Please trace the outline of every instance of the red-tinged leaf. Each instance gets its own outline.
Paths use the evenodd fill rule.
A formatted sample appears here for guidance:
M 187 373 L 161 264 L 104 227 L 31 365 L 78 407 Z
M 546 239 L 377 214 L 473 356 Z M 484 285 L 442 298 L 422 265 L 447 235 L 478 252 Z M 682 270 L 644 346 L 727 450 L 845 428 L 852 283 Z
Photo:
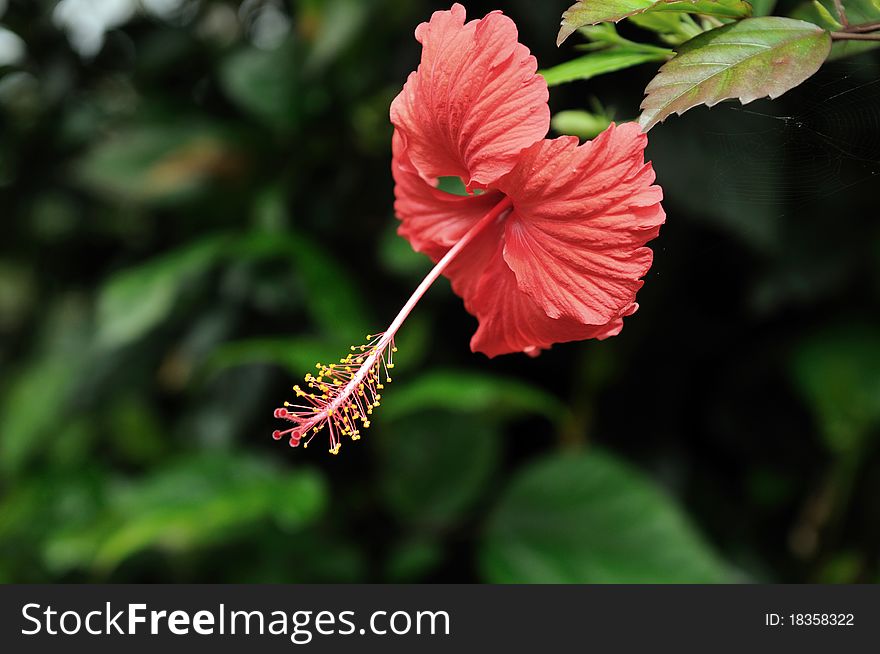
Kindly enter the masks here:
M 813 75 L 829 55 L 831 44 L 830 33 L 811 23 L 780 17 L 762 17 L 746 19 L 703 33 L 682 45 L 677 56 L 665 64 L 647 87 L 639 124 L 646 131 L 673 113 L 681 114 L 698 105 L 711 106 L 725 99 L 739 99 L 743 105 L 761 97 L 776 98 Z
M 660 11 L 699 14 L 735 19 L 751 16 L 751 5 L 743 0 L 580 0 L 563 13 L 561 27 L 557 40 L 557 45 L 561 45 L 572 33 L 584 26 L 607 22 L 618 22 L 623 19 L 637 14 Z

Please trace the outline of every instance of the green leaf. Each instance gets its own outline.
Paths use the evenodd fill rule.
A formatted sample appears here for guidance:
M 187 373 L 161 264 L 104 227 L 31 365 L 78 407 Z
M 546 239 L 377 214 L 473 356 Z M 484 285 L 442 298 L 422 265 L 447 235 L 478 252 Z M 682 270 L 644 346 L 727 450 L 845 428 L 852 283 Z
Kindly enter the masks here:
M 815 23 L 829 30 L 839 30 L 840 26 L 834 0 L 810 0 L 798 6 L 791 13 L 792 17 Z M 880 0 L 846 0 L 844 4 L 847 16 L 850 24 L 872 23 L 880 21 Z M 880 41 L 862 41 L 840 40 L 833 43 L 829 59 L 837 59 L 854 55 L 880 47 Z
M 100 193 L 118 200 L 147 203 L 163 203 L 185 199 L 202 190 L 211 182 L 226 176 L 237 167 L 240 154 L 221 131 L 198 123 L 192 123 L 129 128 L 99 143 L 76 163 L 74 175 L 82 183 Z
M 142 337 L 168 317 L 185 285 L 214 265 L 223 254 L 228 243 L 226 237 L 212 237 L 113 275 L 100 291 L 97 308 L 98 342 L 105 347 L 116 347 L 126 345 Z
M 223 61 L 219 71 L 220 84 L 228 97 L 240 107 L 270 127 L 282 132 L 292 131 L 300 124 L 301 116 L 299 96 L 300 92 L 299 54 L 293 41 L 289 40 L 274 50 L 263 50 L 253 47 L 235 52 Z
M 438 370 L 411 381 L 387 394 L 382 404 L 384 420 L 392 421 L 424 410 L 437 409 L 460 413 L 491 414 L 504 417 L 527 414 L 543 415 L 554 423 L 565 418 L 567 409 L 558 399 L 542 390 L 524 383 L 504 378 L 451 370 Z
M 485 421 L 454 414 L 427 412 L 388 424 L 386 421 L 376 439 L 376 453 L 379 458 L 379 487 L 385 503 L 398 519 L 422 529 L 435 530 L 444 528 L 460 519 L 485 492 L 500 460 L 500 439 L 497 427 Z
M 245 340 L 226 343 L 214 351 L 206 363 L 206 371 L 211 374 L 230 368 L 244 365 L 261 364 L 281 365 L 298 377 L 308 371 L 313 371 L 316 362 L 333 363 L 346 353 L 336 345 L 321 339 L 310 337 L 293 337 L 291 338 L 270 338 Z
M 743 0 L 579 0 L 563 14 L 561 27 L 557 40 L 557 45 L 561 45 L 572 33 L 584 26 L 607 22 L 618 22 L 623 19 L 641 13 L 658 11 L 680 12 L 715 16 L 725 18 L 737 19 L 751 15 L 751 5 Z
M 496 427 L 497 421 L 525 414 L 543 415 L 552 421 L 563 420 L 567 410 L 555 397 L 521 382 L 451 370 L 433 372 L 392 390 L 383 401 L 380 443 L 381 489 L 388 505 L 401 520 L 438 529 L 454 521 L 479 497 L 497 464 L 500 446 Z
M 697 533 L 677 505 L 644 476 L 607 453 L 593 450 L 576 456 L 558 455 L 535 464 L 520 473 L 505 494 L 490 520 L 481 551 L 481 565 L 486 580 L 492 583 L 719 583 L 732 581 L 728 568 Z
M 214 265 L 230 259 L 237 261 L 282 257 L 294 266 L 308 292 L 305 298 L 306 309 L 324 333 L 336 336 L 340 343 L 359 342 L 368 326 L 361 297 L 349 278 L 329 253 L 300 235 L 289 233 L 254 232 L 240 237 L 224 234 L 204 239 L 194 244 L 113 275 L 101 291 L 98 301 L 98 342 L 107 347 L 123 346 L 141 338 L 169 316 L 187 285 Z M 334 360 L 342 354 L 334 354 L 330 360 Z
M 335 58 L 344 47 L 348 45 L 364 24 L 369 10 L 369 5 L 361 0 L 323 0 L 320 5 L 320 10 L 314 17 L 318 25 L 314 31 L 313 46 L 305 66 L 309 71 L 320 70 Z M 313 18 L 306 14 L 305 19 Z
M 59 418 L 52 407 L 63 406 L 71 390 L 77 371 L 72 362 L 62 357 L 52 357 L 37 362 L 14 378 L 0 406 L 0 468 L 6 474 L 16 474 L 42 448 L 52 447 L 53 427 Z
M 586 80 L 594 77 L 641 64 L 656 61 L 665 61 L 674 54 L 671 50 L 665 52 L 645 52 L 620 48 L 611 49 L 594 52 L 545 70 L 541 72 L 550 87 L 577 80 Z
M 257 522 L 272 518 L 286 529 L 295 529 L 311 522 L 322 512 L 326 502 L 326 492 L 321 478 L 309 470 L 286 473 L 260 460 L 245 455 L 217 454 L 181 460 L 142 480 L 121 485 L 111 496 L 108 509 L 85 527 L 57 533 L 46 545 L 45 556 L 55 569 L 84 567 L 105 573 L 137 553 L 147 549 L 158 549 L 174 552 L 185 552 L 246 535 Z
M 443 558 L 443 549 L 437 542 L 430 540 L 412 539 L 399 544 L 391 549 L 386 567 L 386 579 L 391 583 L 412 583 L 422 578 L 439 564 Z
M 802 343 L 798 348 L 792 361 L 792 374 L 798 388 L 819 420 L 826 443 L 831 450 L 839 454 L 858 451 L 868 437 L 880 428 L 880 332 L 875 328 L 847 326 L 820 333 Z
M 829 25 L 831 29 L 838 30 L 844 27 L 831 13 L 828 9 L 817 0 L 813 0 L 813 6 L 820 18 L 823 24 Z
M 752 6 L 752 15 L 756 17 L 767 16 L 772 14 L 778 0 L 748 0 Z
M 817 71 L 828 55 L 831 45 L 830 35 L 815 24 L 781 17 L 748 18 L 704 33 L 685 43 L 674 58 L 664 65 L 646 89 L 646 96 L 641 106 L 643 112 L 639 120 L 645 132 L 673 113 L 681 114 L 689 109 L 702 104 L 711 106 L 723 100 L 737 98 L 744 104 L 765 96 L 775 98 L 801 83 Z
M 282 234 L 267 232 L 256 232 L 239 239 L 235 244 L 233 255 L 239 258 L 264 258 L 276 256 L 284 257 L 293 264 L 306 291 L 305 297 L 306 307 L 312 317 L 325 333 L 336 336 L 341 342 L 361 342 L 366 332 L 372 328 L 367 318 L 363 297 L 345 270 L 341 267 L 332 254 L 307 238 L 298 230 Z
M 465 197 L 469 195 L 464 182 L 459 176 L 444 176 L 439 178 L 438 179 L 437 188 L 441 191 L 454 195 Z
M 702 27 L 687 14 L 664 12 L 649 12 L 628 17 L 628 21 L 643 29 L 655 32 L 663 42 L 672 45 L 678 45 L 696 36 L 706 30 Z
M 397 232 L 398 221 L 390 222 L 384 231 L 380 243 L 380 256 L 384 268 L 390 272 L 412 279 L 417 282 L 425 277 L 432 267 L 432 262 L 427 256 L 414 250 L 407 240 L 401 237 Z M 441 184 L 444 178 L 440 178 Z
M 611 122 L 611 118 L 605 115 L 579 110 L 557 112 L 552 118 L 551 125 L 554 130 L 561 134 L 572 135 L 587 139 L 592 139 L 607 128 Z
M 792 16 L 806 20 L 817 19 L 818 24 L 824 27 L 832 28 L 836 24 L 840 24 L 834 0 L 808 0 L 792 11 Z M 880 0 L 845 0 L 844 6 L 850 25 L 874 22 L 880 20 Z M 822 10 L 815 6 L 821 4 Z

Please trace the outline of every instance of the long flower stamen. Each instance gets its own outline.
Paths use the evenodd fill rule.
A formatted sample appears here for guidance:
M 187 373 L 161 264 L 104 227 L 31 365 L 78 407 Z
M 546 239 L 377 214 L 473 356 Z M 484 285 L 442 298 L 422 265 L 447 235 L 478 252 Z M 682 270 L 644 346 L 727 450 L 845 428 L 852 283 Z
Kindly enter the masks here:
M 417 303 L 455 257 L 484 229 L 508 213 L 512 205 L 511 200 L 505 197 L 455 244 L 434 267 L 420 284 L 384 333 L 367 336 L 367 344 L 351 347 L 352 352 L 336 364 L 316 364 L 318 375 L 306 374 L 305 381 L 309 390 L 304 390 L 299 386 L 292 387 L 298 397 L 296 403 L 285 402 L 284 406 L 275 410 L 275 417 L 292 422 L 294 426 L 286 430 L 274 430 L 273 437 L 277 440 L 288 436 L 290 447 L 308 446 L 312 438 L 326 426 L 329 433 L 330 453 L 338 455 L 344 435 L 356 440 L 360 439 L 360 427 L 368 428 L 373 410 L 380 405 L 383 383 L 391 383 L 390 370 L 394 368 L 393 355 L 397 350 L 394 344 L 395 335 Z

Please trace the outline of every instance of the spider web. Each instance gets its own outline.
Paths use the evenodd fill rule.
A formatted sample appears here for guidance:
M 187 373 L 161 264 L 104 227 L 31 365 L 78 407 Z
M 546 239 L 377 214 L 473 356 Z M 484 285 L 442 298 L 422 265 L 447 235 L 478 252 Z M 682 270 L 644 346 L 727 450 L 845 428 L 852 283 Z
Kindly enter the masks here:
M 723 156 L 717 159 L 714 174 L 716 181 L 724 180 L 753 204 L 796 205 L 819 196 L 826 197 L 875 184 L 880 171 L 880 63 L 868 57 L 835 64 L 774 103 L 769 101 L 743 107 L 732 105 L 726 107 L 727 112 L 744 114 L 750 118 L 747 129 L 710 133 Z M 773 166 L 782 173 L 770 189 L 747 173 L 750 169 L 759 171 Z M 780 105 L 795 111 L 779 115 Z M 761 159 L 763 165 L 755 169 L 755 158 Z
M 696 221 L 721 226 L 762 250 L 777 248 L 786 229 L 784 218 L 821 209 L 829 211 L 842 204 L 862 204 L 880 180 L 880 58 L 869 52 L 859 57 L 830 63 L 805 83 L 776 100 L 763 100 L 744 106 L 729 101 L 712 108 L 696 108 L 682 117 L 673 117 L 650 133 L 649 155 L 654 161 L 660 183 L 666 190 L 671 209 L 677 205 Z

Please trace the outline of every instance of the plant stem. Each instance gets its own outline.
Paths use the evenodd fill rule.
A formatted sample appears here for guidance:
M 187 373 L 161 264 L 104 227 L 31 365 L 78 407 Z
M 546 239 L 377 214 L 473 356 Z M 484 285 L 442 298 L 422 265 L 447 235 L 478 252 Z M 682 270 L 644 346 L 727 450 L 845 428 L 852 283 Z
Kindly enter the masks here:
M 862 24 L 850 25 L 846 27 L 845 31 L 850 32 L 860 33 L 865 32 L 870 32 L 880 30 L 880 21 L 875 22 L 863 23 Z
M 383 351 L 392 343 L 396 333 L 415 306 L 430 287 L 447 267 L 469 243 L 513 206 L 510 198 L 506 197 L 473 226 L 440 260 L 420 284 L 387 329 L 379 342 L 375 346 L 371 355 L 365 360 L 356 373 L 344 388 L 328 407 L 330 413 L 339 409 L 364 380 L 367 374 Z
M 834 4 L 841 24 L 846 28 L 850 27 L 849 26 L 848 18 L 847 16 L 841 0 L 834 0 Z
M 880 32 L 863 33 L 845 32 L 830 32 L 832 40 L 843 41 L 847 40 L 858 41 L 880 41 Z
M 456 243 L 434 267 L 417 288 L 386 331 L 386 336 L 390 340 L 402 324 L 413 308 L 432 284 L 459 253 L 466 246 L 487 227 L 513 206 L 510 198 L 506 197 L 482 218 Z

